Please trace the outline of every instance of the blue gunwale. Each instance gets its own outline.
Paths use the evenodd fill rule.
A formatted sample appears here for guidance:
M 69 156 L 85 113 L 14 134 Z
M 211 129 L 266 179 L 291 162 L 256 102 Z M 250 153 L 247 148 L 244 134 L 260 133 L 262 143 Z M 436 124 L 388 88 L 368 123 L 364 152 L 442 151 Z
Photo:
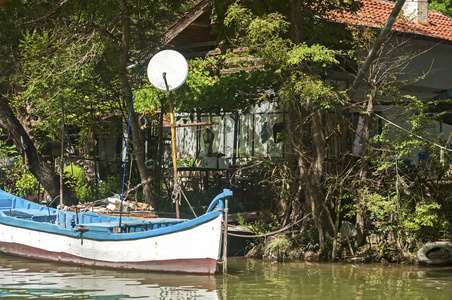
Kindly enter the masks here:
M 76 218 L 76 214 L 72 212 L 63 211 L 40 205 L 10 194 L 0 190 L 0 224 L 41 232 L 67 236 L 73 238 L 80 238 L 101 241 L 123 241 L 140 239 L 154 237 L 188 230 L 201 225 L 214 219 L 223 214 L 224 205 L 222 199 L 232 195 L 231 190 L 226 190 L 215 197 L 211 204 L 215 204 L 213 210 L 204 214 L 195 219 L 187 220 L 164 218 L 148 219 L 122 218 L 122 227 L 127 227 L 141 230 L 135 232 L 113 233 L 113 228 L 119 227 L 119 217 L 105 215 L 88 212 L 84 212 L 78 213 L 78 217 L 81 221 L 73 227 L 69 225 L 71 220 Z M 74 229 L 78 227 L 88 228 L 89 231 L 81 232 Z M 60 224 L 54 224 L 58 214 L 59 220 L 64 219 Z M 168 227 L 151 228 L 164 225 Z M 40 219 L 40 221 L 32 219 Z M 101 222 L 94 222 L 97 220 Z

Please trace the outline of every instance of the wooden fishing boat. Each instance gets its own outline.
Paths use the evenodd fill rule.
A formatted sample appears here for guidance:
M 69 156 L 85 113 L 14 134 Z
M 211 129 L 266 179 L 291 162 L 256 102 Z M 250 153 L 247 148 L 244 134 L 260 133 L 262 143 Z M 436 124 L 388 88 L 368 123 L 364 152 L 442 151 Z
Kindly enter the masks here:
M 165 218 L 147 219 L 123 218 L 89 212 L 68 212 L 40 205 L 0 190 L 0 251 L 8 254 L 48 261 L 91 266 L 135 270 L 173 272 L 214 274 L 216 270 L 221 248 L 222 226 L 224 206 L 223 200 L 233 194 L 227 189 L 215 197 L 204 214 L 194 219 L 189 220 Z

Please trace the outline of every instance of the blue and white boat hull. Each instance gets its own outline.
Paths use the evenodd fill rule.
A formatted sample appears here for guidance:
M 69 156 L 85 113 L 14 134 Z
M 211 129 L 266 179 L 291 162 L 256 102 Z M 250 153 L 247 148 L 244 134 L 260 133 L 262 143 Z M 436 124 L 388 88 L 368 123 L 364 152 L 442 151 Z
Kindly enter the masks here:
M 225 192 L 217 196 L 206 214 L 192 220 L 164 219 L 146 219 L 123 218 L 120 230 L 118 217 L 83 212 L 77 214 L 40 206 L 4 192 L 0 190 L 0 252 L 47 261 L 111 268 L 136 270 L 215 274 L 220 252 L 222 232 L 223 208 L 223 198 L 233 194 L 226 189 Z

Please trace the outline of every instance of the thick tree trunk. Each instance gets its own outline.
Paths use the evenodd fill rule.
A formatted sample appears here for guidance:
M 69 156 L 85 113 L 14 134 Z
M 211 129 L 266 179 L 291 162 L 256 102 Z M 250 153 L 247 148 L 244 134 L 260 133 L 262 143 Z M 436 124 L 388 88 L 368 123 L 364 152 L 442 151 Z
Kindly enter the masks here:
M 361 180 L 367 177 L 369 166 L 369 160 L 367 157 L 369 153 L 370 143 L 369 145 L 370 135 L 370 128 L 372 119 L 372 115 L 374 111 L 374 106 L 375 96 L 376 90 L 373 90 L 368 101 L 366 114 L 364 118 L 364 121 L 361 141 L 362 141 L 361 165 L 360 176 Z
M 44 160 L 27 133 L 10 108 L 6 98 L 2 97 L 0 100 L 0 125 L 10 136 L 14 142 L 17 150 L 24 160 L 24 165 L 36 178 L 42 185 L 48 194 L 55 200 L 60 194 L 60 181 L 59 177 L 49 165 Z M 73 205 L 74 201 L 71 190 L 68 187 L 64 186 L 63 193 L 63 203 L 67 205 Z M 58 204 L 59 200 L 54 202 Z
M 324 169 L 327 145 L 324 133 L 320 112 L 313 107 L 309 99 L 306 102 L 307 109 L 310 114 L 310 138 L 312 142 L 311 145 L 311 158 L 309 172 L 309 176 L 306 178 L 307 186 L 306 190 L 309 196 L 312 211 L 319 234 L 320 251 L 323 252 L 325 235 L 332 237 L 334 234 L 334 226 L 330 212 L 325 204 L 321 186 L 322 181 L 324 177 Z
M 24 129 L 30 138 L 36 148 L 40 148 L 35 138 L 34 131 L 31 120 L 30 119 L 30 113 L 28 104 L 24 104 L 26 105 L 23 107 L 16 107 L 16 114 L 17 118 Z
M 290 114 L 292 126 L 290 128 L 293 146 L 297 159 L 297 165 L 303 191 L 304 199 L 304 207 L 310 210 L 312 214 L 313 220 L 318 232 L 320 249 L 321 253 L 324 249 L 326 235 L 333 236 L 334 232 L 334 225 L 329 211 L 325 205 L 321 188 L 321 184 L 324 176 L 325 152 L 327 147 L 320 113 L 311 108 L 311 103 L 307 100 L 306 107 L 306 112 L 311 115 L 307 116 L 299 107 L 292 110 L 293 114 Z M 302 123 L 306 123 L 304 128 Z
M 370 98 L 367 105 L 367 111 L 364 120 L 362 136 L 361 140 L 362 142 L 361 165 L 360 176 L 361 180 L 365 180 L 369 171 L 369 161 L 368 157 L 370 146 L 369 142 L 370 138 L 370 128 L 372 119 L 372 115 L 374 111 L 374 104 L 376 93 L 376 88 L 373 88 L 371 92 Z M 358 210 L 356 217 L 356 222 L 355 226 L 357 231 L 356 244 L 359 246 L 364 244 L 364 240 L 365 216 L 362 211 Z
M 302 40 L 302 33 L 301 22 L 300 18 L 302 18 L 301 14 L 301 10 L 303 3 L 303 1 L 297 0 L 290 0 L 291 14 L 291 28 L 293 39 L 294 44 L 299 44 Z
M 121 8 L 123 30 L 121 43 L 119 51 L 119 78 L 127 107 L 127 109 L 132 109 L 130 126 L 132 131 L 133 143 L 134 147 L 133 152 L 136 159 L 138 169 L 143 187 L 143 193 L 146 203 L 150 204 L 153 208 L 156 208 L 156 204 L 153 195 L 151 185 L 151 177 L 145 165 L 145 159 L 144 142 L 139 127 L 138 119 L 131 106 L 133 97 L 127 74 L 127 65 L 129 57 L 128 55 L 130 43 L 130 30 L 131 26 L 130 21 L 130 14 L 125 0 L 117 0 Z

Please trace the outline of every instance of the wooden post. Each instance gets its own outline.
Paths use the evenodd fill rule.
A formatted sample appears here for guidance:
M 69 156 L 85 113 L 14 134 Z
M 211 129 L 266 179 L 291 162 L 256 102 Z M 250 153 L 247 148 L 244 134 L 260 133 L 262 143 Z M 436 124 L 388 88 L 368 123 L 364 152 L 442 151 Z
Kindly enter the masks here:
M 200 123 L 194 124 L 179 125 L 179 126 L 175 124 L 174 115 L 174 111 L 172 91 L 170 89 L 166 77 L 166 72 L 163 72 L 162 74 L 166 89 L 169 95 L 169 108 L 171 127 L 172 152 L 173 168 L 174 180 L 174 184 L 176 215 L 177 220 L 180 218 L 179 207 L 179 202 L 181 198 L 180 192 L 177 190 L 179 189 L 178 184 L 177 157 L 177 153 L 176 140 L 175 129 L 176 127 L 191 126 L 196 126 L 200 124 Z M 205 123 L 201 123 L 203 126 Z
M 174 115 L 173 108 L 174 110 L 173 104 L 173 100 L 172 93 L 173 92 L 169 91 L 169 97 L 170 115 L 171 129 L 172 151 L 173 168 L 174 176 L 174 188 L 176 188 L 178 183 L 177 161 L 177 154 L 175 130 L 175 124 Z M 175 201 L 176 211 L 176 218 L 178 219 L 180 218 L 179 209 L 179 197 L 176 197 Z
M 236 166 L 238 141 L 238 130 L 239 118 L 238 113 L 235 113 L 234 116 L 234 126 L 233 145 L 233 149 L 232 166 L 234 167 Z
M 228 200 L 225 200 L 224 216 L 223 220 L 224 220 L 223 224 L 224 228 L 223 233 L 223 274 L 227 274 L 227 248 L 228 228 Z

